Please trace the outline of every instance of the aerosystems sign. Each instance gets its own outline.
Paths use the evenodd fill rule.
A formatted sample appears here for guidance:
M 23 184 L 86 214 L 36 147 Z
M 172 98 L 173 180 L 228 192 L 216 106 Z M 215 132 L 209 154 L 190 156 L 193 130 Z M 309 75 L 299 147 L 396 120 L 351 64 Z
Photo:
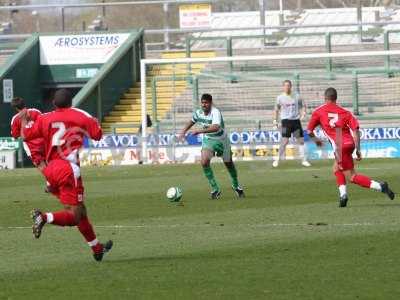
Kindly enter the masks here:
M 129 33 L 118 33 L 114 34 L 109 33 L 105 34 L 96 34 L 74 35 L 52 36 L 40 36 L 40 61 L 41 65 L 57 65 L 80 64 L 100 64 L 105 63 L 126 40 L 129 36 Z

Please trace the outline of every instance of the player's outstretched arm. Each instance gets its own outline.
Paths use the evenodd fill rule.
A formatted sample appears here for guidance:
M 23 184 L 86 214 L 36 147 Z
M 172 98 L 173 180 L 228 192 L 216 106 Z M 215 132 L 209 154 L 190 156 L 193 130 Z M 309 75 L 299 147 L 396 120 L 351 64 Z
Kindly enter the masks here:
M 32 140 L 37 138 L 42 137 L 42 133 L 40 129 L 42 120 L 40 116 L 38 117 L 36 121 L 32 124 L 29 114 L 27 110 L 23 110 L 20 114 L 21 122 L 21 137 L 26 141 Z
M 307 132 L 309 136 L 315 143 L 318 147 L 322 147 L 323 145 L 323 141 L 317 137 L 316 136 L 314 132 L 315 128 L 320 125 L 320 118 L 317 112 L 314 112 L 311 116 L 311 118 L 307 127 Z
M 357 159 L 359 162 L 362 158 L 361 149 L 360 135 L 360 131 L 361 130 L 357 129 L 353 131 L 354 138 L 356 149 L 356 153 Z
M 275 106 L 275 109 L 273 115 L 273 127 L 276 131 L 278 128 L 278 121 L 280 109 L 280 104 L 277 103 Z
M 21 128 L 20 123 L 18 124 L 16 123 L 18 122 L 13 120 L 11 123 L 11 136 L 15 138 L 19 138 L 21 135 Z
M 304 120 L 307 114 L 307 106 L 305 101 L 303 100 L 305 99 L 301 99 L 301 107 L 302 105 L 300 115 L 300 120 Z
M 357 160 L 360 161 L 362 158 L 361 151 L 360 132 L 359 128 L 360 128 L 359 122 L 355 116 L 353 114 L 349 113 L 348 116 L 347 120 L 346 118 L 347 125 L 352 131 L 353 132 L 354 144 L 355 142 Z
M 204 134 L 218 132 L 220 129 L 220 125 L 216 124 L 212 124 L 211 126 L 205 129 L 195 130 L 191 133 L 195 135 L 201 134 Z
M 98 141 L 101 139 L 103 134 L 102 129 L 97 119 L 92 117 L 87 119 L 86 129 L 88 133 L 90 139 Z
M 179 140 L 182 141 L 185 139 L 185 136 L 189 129 L 193 127 L 192 126 L 196 123 L 191 120 L 190 120 L 181 131 L 178 137 Z
M 323 142 L 320 138 L 316 137 L 316 136 L 313 131 L 309 131 L 308 129 L 308 134 L 309 136 L 318 147 L 322 147 L 323 146 Z

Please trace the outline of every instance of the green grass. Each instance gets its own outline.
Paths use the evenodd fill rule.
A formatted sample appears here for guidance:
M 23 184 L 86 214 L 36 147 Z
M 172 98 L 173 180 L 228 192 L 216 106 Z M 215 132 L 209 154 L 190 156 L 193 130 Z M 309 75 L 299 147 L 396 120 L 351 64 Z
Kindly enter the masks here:
M 114 239 L 115 247 L 101 264 L 94 261 L 87 246 L 75 228 L 62 228 L 47 226 L 41 238 L 35 241 L 31 235 L 29 213 L 31 208 L 38 207 L 47 210 L 60 209 L 57 199 L 43 193 L 43 179 L 35 169 L 0 172 L 0 299 L 247 299 L 398 299 L 400 292 L 398 281 L 400 276 L 399 255 L 400 243 L 399 220 L 400 204 L 396 200 L 392 202 L 379 193 L 351 186 L 349 207 L 344 209 L 337 208 L 337 192 L 329 161 L 316 162 L 311 169 L 300 168 L 296 162 L 286 162 L 276 171 L 264 162 L 238 163 L 238 172 L 248 195 L 245 201 L 235 199 L 229 185 L 228 174 L 220 163 L 212 165 L 223 188 L 222 200 L 214 201 L 208 200 L 208 186 L 198 165 L 83 168 L 89 214 L 101 240 Z M 359 170 L 376 178 L 389 181 L 395 190 L 400 190 L 398 160 L 367 160 L 360 164 Z M 167 188 L 176 185 L 182 187 L 184 194 L 184 207 L 169 202 L 164 198 Z

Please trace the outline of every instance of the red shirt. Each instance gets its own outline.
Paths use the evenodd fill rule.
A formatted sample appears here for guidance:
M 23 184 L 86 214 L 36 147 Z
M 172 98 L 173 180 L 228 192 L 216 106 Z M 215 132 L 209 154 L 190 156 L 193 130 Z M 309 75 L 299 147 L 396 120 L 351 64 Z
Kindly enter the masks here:
M 83 146 L 84 136 L 96 140 L 100 140 L 102 136 L 102 130 L 97 120 L 85 111 L 75 108 L 62 108 L 39 116 L 33 126 L 24 129 L 23 133 L 24 133 L 25 140 L 31 140 L 40 137 L 44 138 L 46 159 L 48 162 L 55 159 L 62 159 L 77 163 L 78 161 L 78 150 Z
M 28 156 L 31 156 L 31 153 L 34 153 L 43 152 L 43 146 L 44 140 L 40 137 L 38 138 L 27 141 L 24 144 L 24 149 Z M 16 113 L 13 117 L 11 121 L 11 136 L 15 138 L 19 138 L 21 135 L 21 122 L 20 113 Z M 31 120 L 28 125 L 31 126 L 37 119 L 41 114 L 42 113 L 38 110 L 33 108 L 28 108 L 30 109 L 27 109 Z
M 311 132 L 318 126 L 320 126 L 330 141 L 333 147 L 339 146 L 343 147 L 344 146 L 354 145 L 354 139 L 351 131 L 359 130 L 359 124 L 358 120 L 354 117 L 352 113 L 338 105 L 334 103 L 326 103 L 316 109 L 313 113 L 308 125 L 308 131 Z

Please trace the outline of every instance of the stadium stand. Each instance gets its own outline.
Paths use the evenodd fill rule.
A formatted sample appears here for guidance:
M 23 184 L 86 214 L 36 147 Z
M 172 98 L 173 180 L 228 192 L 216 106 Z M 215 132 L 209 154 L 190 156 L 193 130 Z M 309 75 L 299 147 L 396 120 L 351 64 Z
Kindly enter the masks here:
M 357 77 L 358 111 L 366 124 L 370 125 L 394 122 L 393 113 L 400 105 L 397 96 L 400 82 L 396 74 L 383 71 L 386 67 L 384 58 L 359 57 L 348 59 L 333 59 L 328 63 L 326 59 L 286 61 L 279 60 L 235 63 L 231 64 L 193 64 L 189 67 L 183 64 L 172 66 L 153 66 L 147 75 L 147 91 L 148 114 L 152 116 L 156 115 L 159 122 L 157 129 L 163 132 L 172 132 L 188 119 L 193 108 L 193 95 L 208 92 L 214 95 L 217 105 L 223 109 L 227 125 L 232 129 L 269 128 L 274 100 L 280 92 L 280 83 L 285 78 L 293 79 L 297 74 L 300 79 L 298 83 L 301 93 L 312 109 L 322 102 L 321 92 L 329 85 L 333 85 L 341 91 L 341 100 L 347 108 L 352 108 L 354 101 L 353 71 L 371 69 L 372 73 L 365 72 Z M 304 10 L 299 12 L 283 11 L 283 20 L 277 11 L 266 11 L 266 26 L 293 25 L 320 25 L 312 28 L 295 28 L 283 31 L 275 30 L 246 30 L 218 31 L 218 29 L 237 27 L 254 27 L 259 25 L 259 12 L 213 13 L 211 22 L 214 32 L 193 33 L 189 52 L 193 57 L 227 56 L 227 37 L 232 39 L 231 55 L 253 55 L 302 53 L 383 50 L 384 30 L 393 30 L 394 34 L 390 35 L 390 49 L 398 49 L 400 44 L 400 35 L 394 31 L 400 30 L 400 25 L 396 24 L 387 25 L 381 28 L 363 27 L 364 32 L 370 32 L 373 39 L 360 43 L 357 26 L 335 27 L 327 25 L 355 22 L 357 18 L 355 9 L 342 8 L 338 9 L 320 9 Z M 122 95 L 118 103 L 102 118 L 102 125 L 106 132 L 127 133 L 137 133 L 141 123 L 140 86 L 137 82 Z M 387 11 L 384 7 L 372 8 L 365 7 L 363 11 L 363 22 L 386 20 L 400 21 L 400 12 L 396 10 Z M 162 52 L 161 58 L 181 58 L 187 56 L 187 52 L 177 51 Z M 0 66 L 13 51 L 0 44 Z M 400 57 L 391 57 L 391 67 L 395 69 L 400 66 Z M 187 78 L 198 75 L 198 90 Z M 330 38 L 331 46 L 327 49 L 325 34 L 328 30 L 332 34 Z M 267 39 L 258 37 L 267 34 Z M 154 115 L 153 110 L 154 101 L 156 106 Z M 152 52 L 147 57 L 156 55 Z M 374 74 L 378 70 L 382 74 Z
M 182 92 L 188 89 L 188 84 L 186 80 L 172 80 L 160 81 L 152 85 L 152 80 L 154 77 L 175 76 L 184 77 L 193 74 L 199 74 L 204 68 L 206 64 L 192 64 L 190 72 L 185 64 L 179 64 L 174 67 L 170 66 L 156 66 L 150 71 L 147 92 L 147 97 L 149 114 L 152 115 L 153 104 L 152 97 L 152 90 L 156 89 L 155 96 L 157 100 L 157 105 L 156 109 L 158 118 L 164 119 L 167 113 L 170 109 L 175 97 L 179 96 Z M 125 93 L 109 115 L 105 117 L 102 126 L 105 132 L 115 131 L 117 133 L 138 133 L 141 122 L 141 104 L 140 100 L 141 96 L 140 84 L 137 83 Z M 170 52 L 162 54 L 162 58 L 181 58 L 186 57 L 186 52 Z M 215 57 L 215 52 L 193 52 L 191 57 Z
M 326 25 L 353 23 L 357 23 L 357 11 L 353 8 L 336 8 L 334 9 L 314 9 L 304 10 L 299 13 L 287 10 L 283 11 L 284 19 L 284 24 L 280 24 L 279 11 L 266 11 L 266 26 L 293 25 L 304 26 L 319 25 L 315 27 L 305 28 L 295 28 L 286 30 L 280 33 L 278 29 L 270 30 L 266 30 L 264 34 L 261 30 L 246 30 L 218 31 L 218 29 L 229 28 L 242 28 L 255 27 L 260 24 L 260 15 L 258 11 L 231 13 L 214 13 L 211 22 L 211 27 L 216 31 L 198 33 L 194 34 L 194 38 L 212 38 L 226 36 L 272 35 L 272 42 L 280 46 L 289 47 L 303 47 L 308 46 L 312 47 L 325 45 L 325 36 L 319 34 L 329 32 L 333 33 L 338 32 L 347 32 L 347 34 L 341 34 L 333 35 L 332 44 L 337 45 L 352 45 L 360 43 L 358 34 L 349 34 L 358 30 L 358 26 L 328 26 Z M 394 21 L 400 21 L 400 11 L 390 9 L 390 14 L 385 7 L 363 7 L 363 22 Z M 400 24 L 390 24 L 388 25 L 376 28 L 370 25 L 363 26 L 363 31 L 370 32 L 371 36 L 366 36 L 370 42 L 383 43 L 383 30 L 400 30 Z M 234 49 L 253 48 L 258 48 L 263 47 L 263 41 L 260 39 L 252 39 L 235 39 L 232 45 Z M 193 49 L 216 49 L 225 48 L 225 42 L 222 40 L 202 40 L 196 41 L 193 45 Z M 311 36 L 288 36 L 294 34 L 316 34 Z M 400 37 L 397 35 L 393 37 L 393 42 L 399 42 Z
M 199 94 L 206 92 L 213 94 L 217 106 L 223 110 L 227 128 L 231 130 L 241 130 L 268 129 L 272 128 L 272 113 L 276 97 L 281 91 L 281 79 L 260 78 L 234 83 L 224 80 L 208 79 L 200 80 Z M 363 126 L 383 125 L 398 124 L 392 117 L 396 117 L 400 107 L 400 101 L 397 96 L 400 88 L 400 78 L 391 78 L 367 77 L 359 80 L 361 94 L 360 111 Z M 351 78 L 341 78 L 334 81 L 308 80 L 303 81 L 300 86 L 300 92 L 311 110 L 323 103 L 323 90 L 333 84 L 340 92 L 340 102 L 346 107 L 352 110 L 352 83 Z M 187 121 L 192 111 L 191 98 L 191 91 L 187 91 L 177 98 L 171 110 L 160 124 L 162 131 L 169 132 L 181 127 Z
M 383 58 L 360 57 L 348 59 L 341 58 L 331 60 L 331 65 L 335 78 L 326 78 L 326 60 L 322 59 L 307 60 L 236 63 L 231 67 L 226 64 L 209 64 L 202 70 L 199 82 L 198 94 L 205 92 L 213 94 L 217 105 L 223 110 L 227 125 L 230 130 L 246 130 L 258 128 L 270 128 L 275 98 L 281 92 L 280 83 L 285 76 L 291 80 L 296 73 L 300 76 L 299 90 L 311 109 L 321 104 L 323 90 L 330 85 L 335 86 L 340 92 L 340 100 L 346 108 L 354 109 L 354 78 L 352 74 L 355 70 L 363 70 L 364 74 L 357 77 L 357 107 L 363 126 L 388 125 L 398 124 L 396 113 L 400 108 L 400 100 L 398 96 L 400 89 L 400 78 L 395 75 L 383 72 L 385 63 Z M 327 27 L 323 24 L 341 24 L 357 21 L 356 9 L 341 8 L 337 9 L 321 9 L 305 10 L 295 16 L 289 11 L 284 11 L 284 20 L 299 25 L 321 25 L 313 28 L 290 29 L 277 41 L 278 47 L 264 47 L 262 38 L 251 38 L 252 35 L 261 35 L 260 30 L 220 31 L 197 33 L 193 35 L 191 49 L 196 50 L 217 49 L 216 53 L 221 56 L 226 55 L 226 38 L 232 37 L 232 55 L 292 54 L 295 48 L 295 53 L 327 52 L 325 32 L 329 31 L 333 33 L 331 40 L 331 52 L 383 50 L 384 30 L 400 30 L 400 25 L 393 24 L 378 28 L 363 26 L 363 43 L 360 43 L 357 27 Z M 181 95 L 175 95 L 173 105 L 161 120 L 159 127 L 161 132 L 173 132 L 187 121 L 193 109 L 192 101 L 193 89 L 189 86 Z M 214 13 L 212 19 L 212 29 L 232 27 L 250 27 L 259 25 L 259 12 L 241 12 L 239 13 Z M 396 10 L 387 11 L 384 7 L 363 9 L 363 22 L 371 22 L 385 20 L 400 21 L 400 13 Z M 280 24 L 278 11 L 267 12 L 267 26 L 276 26 Z M 393 34 L 390 39 L 390 49 L 399 49 L 399 34 Z M 391 67 L 395 69 L 400 66 L 399 57 L 391 57 Z M 277 34 L 278 30 L 266 30 L 266 35 Z M 296 34 L 310 34 L 310 36 L 296 36 Z

